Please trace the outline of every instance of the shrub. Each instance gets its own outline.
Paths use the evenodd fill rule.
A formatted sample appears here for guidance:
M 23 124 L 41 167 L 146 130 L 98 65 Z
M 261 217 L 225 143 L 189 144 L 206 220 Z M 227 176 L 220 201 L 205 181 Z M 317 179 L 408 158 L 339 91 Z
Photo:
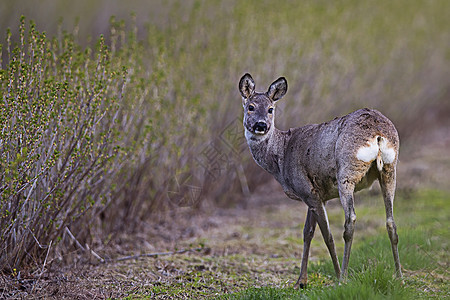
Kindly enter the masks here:
M 186 148 L 182 147 L 193 142 L 205 128 L 202 124 L 203 111 L 189 109 L 199 104 L 199 98 L 184 94 L 172 95 L 169 85 L 165 45 L 161 41 L 161 33 L 155 27 L 148 42 L 157 45 L 147 51 L 144 43 L 137 41 L 136 26 L 126 32 L 123 22 L 111 19 L 110 47 L 101 36 L 94 47 L 83 48 L 75 42 L 76 35 L 61 31 L 56 38 L 50 39 L 43 33 L 38 32 L 32 21 L 27 32 L 25 18 L 21 18 L 19 41 L 14 47 L 8 32 L 5 61 L 0 74 L 2 103 L 0 121 L 0 183 L 1 248 L 0 269 L 10 271 L 25 265 L 41 263 L 47 254 L 57 248 L 64 253 L 61 240 L 75 242 L 80 249 L 97 233 L 101 236 L 116 230 L 133 230 L 153 212 L 179 205 L 186 191 L 174 185 L 174 179 L 181 175 L 189 178 L 193 177 L 196 147 Z M 196 171 L 197 183 L 204 179 L 204 173 Z M 168 195 L 171 190 L 177 191 L 172 199 Z
M 0 210 L 1 235 L 0 239 L 2 254 L 0 261 L 1 268 L 13 269 L 27 262 L 40 260 L 47 251 L 51 241 L 55 244 L 69 227 L 92 215 L 94 208 L 107 200 L 111 181 L 111 172 L 115 172 L 115 159 L 120 157 L 120 133 L 116 124 L 121 110 L 119 105 L 126 82 L 126 73 L 109 63 L 110 55 L 101 37 L 94 49 L 83 50 L 75 44 L 72 36 L 66 33 L 62 38 L 49 40 L 44 33 L 37 32 L 32 22 L 27 35 L 24 18 L 22 18 L 19 44 L 13 48 L 8 35 L 7 54 L 7 63 L 1 74 L 1 96 L 2 100 L 0 126 L 0 160 L 1 197 Z M 88 226 L 81 226 L 80 231 L 86 230 Z
M 135 230 L 143 219 L 155 218 L 154 212 L 177 206 L 199 207 L 206 202 L 225 204 L 233 203 L 258 185 L 266 184 L 269 177 L 253 163 L 242 139 L 241 110 L 236 84 L 242 73 L 249 72 L 254 75 L 260 92 L 277 76 L 286 76 L 289 81 L 289 99 L 284 100 L 277 106 L 277 126 L 283 129 L 311 122 L 324 121 L 362 106 L 378 108 L 391 117 L 404 137 L 429 104 L 444 108 L 448 89 L 448 50 L 447 1 L 438 1 L 432 5 L 404 1 L 383 1 L 375 6 L 358 1 L 338 1 L 332 4 L 308 2 L 296 6 L 289 3 L 250 1 L 243 3 L 228 1 L 169 3 L 167 16 L 147 25 L 146 30 L 111 19 L 110 32 L 90 46 L 83 48 L 86 39 L 75 26 L 73 33 L 59 31 L 54 38 L 49 38 L 30 24 L 28 32 L 23 19 L 17 37 L 9 34 L 2 55 L 0 79 L 1 112 L 0 119 L 0 223 L 1 269 L 11 269 L 32 262 L 38 262 L 70 231 L 81 244 L 92 240 L 94 234 L 102 235 L 120 230 Z M 147 9 L 158 12 L 162 9 L 152 3 Z

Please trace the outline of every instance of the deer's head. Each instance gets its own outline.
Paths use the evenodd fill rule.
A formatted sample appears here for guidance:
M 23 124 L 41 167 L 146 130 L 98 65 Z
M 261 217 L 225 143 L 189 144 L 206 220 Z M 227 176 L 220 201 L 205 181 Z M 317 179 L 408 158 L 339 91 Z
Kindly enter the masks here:
M 259 93 L 255 92 L 255 84 L 253 79 L 250 74 L 246 73 L 240 80 L 239 85 L 239 90 L 242 96 L 244 111 L 244 122 L 245 133 L 247 138 L 258 139 L 264 138 L 268 133 L 272 131 L 274 127 L 275 103 L 285 95 L 287 91 L 287 80 L 282 76 L 272 83 L 266 93 Z

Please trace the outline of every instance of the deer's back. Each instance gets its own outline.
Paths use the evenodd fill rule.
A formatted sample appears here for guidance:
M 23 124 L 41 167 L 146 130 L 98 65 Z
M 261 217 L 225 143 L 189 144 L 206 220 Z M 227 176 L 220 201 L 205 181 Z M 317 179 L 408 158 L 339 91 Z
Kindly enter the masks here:
M 367 146 L 369 142 L 378 136 L 382 136 L 386 138 L 398 154 L 399 141 L 397 132 L 391 121 L 376 110 L 368 109 L 361 109 L 325 123 L 308 125 L 292 129 L 285 133 L 287 137 L 283 170 L 283 187 L 301 198 L 305 197 L 305 193 L 318 193 L 321 199 L 327 200 L 338 196 L 338 179 L 346 176 L 358 183 L 364 180 L 365 185 L 372 183 L 376 176 L 373 163 L 369 161 L 362 161 L 357 158 L 358 149 Z M 364 184 L 358 188 L 365 188 Z

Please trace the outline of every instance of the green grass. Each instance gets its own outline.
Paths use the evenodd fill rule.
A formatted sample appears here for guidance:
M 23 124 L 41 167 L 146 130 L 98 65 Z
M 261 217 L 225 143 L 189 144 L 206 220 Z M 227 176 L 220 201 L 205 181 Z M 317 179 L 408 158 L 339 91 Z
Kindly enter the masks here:
M 404 270 L 404 276 L 403 280 L 393 277 L 394 269 L 393 259 L 390 244 L 386 232 L 380 233 L 361 242 L 355 241 L 350 260 L 349 278 L 346 284 L 336 285 L 334 272 L 330 259 L 326 257 L 309 267 L 308 288 L 302 291 L 298 291 L 291 288 L 269 286 L 258 288 L 252 287 L 234 294 L 223 296 L 227 299 L 420 299 L 437 298 L 441 299 L 450 296 L 449 275 L 447 270 L 449 262 L 449 235 L 447 230 L 449 226 L 449 195 L 438 191 L 423 191 L 410 197 L 398 196 L 396 208 L 397 224 L 401 224 L 398 231 L 400 240 L 399 249 L 402 266 Z
M 403 280 L 394 277 L 394 264 L 389 240 L 384 225 L 364 231 L 364 226 L 356 227 L 360 234 L 354 241 L 350 262 L 349 277 L 346 283 L 338 285 L 328 253 L 319 248 L 324 248 L 320 232 L 314 239 L 317 243 L 311 250 L 315 253 L 310 262 L 307 290 L 294 290 L 293 286 L 299 274 L 301 241 L 291 237 L 301 235 L 301 229 L 291 219 L 295 218 L 295 206 L 288 206 L 279 209 L 267 210 L 262 214 L 257 214 L 257 222 L 242 215 L 234 221 L 233 228 L 223 228 L 226 237 L 231 233 L 240 232 L 239 238 L 227 240 L 213 232 L 202 238 L 202 243 L 207 247 L 212 247 L 210 253 L 196 253 L 188 256 L 182 255 L 163 257 L 157 261 L 142 261 L 114 268 L 124 274 L 135 274 L 139 281 L 130 276 L 120 285 L 133 283 L 137 288 L 125 294 L 128 299 L 202 298 L 239 299 L 442 299 L 450 296 L 448 266 L 449 262 L 448 235 L 448 201 L 450 197 L 448 193 L 432 190 L 409 193 L 400 192 L 395 204 L 396 220 L 399 231 L 399 251 L 404 274 Z M 370 217 L 370 211 L 380 219 L 378 212 L 383 210 L 381 195 L 366 198 L 358 203 L 360 225 L 364 225 L 363 220 Z M 162 274 L 158 280 L 148 282 L 143 276 L 150 274 Z M 337 205 L 329 207 L 330 215 L 342 213 L 342 209 Z M 336 242 L 341 243 L 342 237 L 335 235 Z M 219 249 L 229 249 L 227 254 Z M 106 274 L 112 272 L 106 269 Z

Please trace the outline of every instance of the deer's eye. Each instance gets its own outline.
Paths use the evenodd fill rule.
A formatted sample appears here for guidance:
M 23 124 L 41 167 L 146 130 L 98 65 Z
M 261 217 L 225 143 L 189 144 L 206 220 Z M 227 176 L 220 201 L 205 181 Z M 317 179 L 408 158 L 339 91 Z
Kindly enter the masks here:
M 250 104 L 248 108 L 249 111 L 254 111 L 255 110 L 255 106 L 251 104 Z
M 273 113 L 273 107 L 271 107 L 268 109 L 268 113 L 271 114 Z

